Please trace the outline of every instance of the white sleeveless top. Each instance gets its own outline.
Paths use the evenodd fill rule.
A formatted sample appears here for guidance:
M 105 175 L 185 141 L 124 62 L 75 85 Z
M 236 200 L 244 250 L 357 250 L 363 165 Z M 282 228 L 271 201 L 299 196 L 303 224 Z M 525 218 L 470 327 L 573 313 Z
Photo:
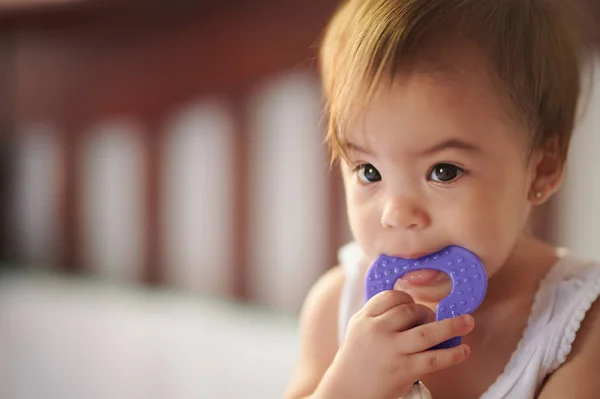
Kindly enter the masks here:
M 535 398 L 546 377 L 565 362 L 585 314 L 600 294 L 600 265 L 595 262 L 586 262 L 573 257 L 564 250 L 558 249 L 559 259 L 541 282 L 532 307 L 527 326 L 519 343 L 503 372 L 480 399 L 521 398 Z M 362 252 L 357 243 L 351 242 L 339 250 L 339 262 L 345 274 L 345 281 L 340 301 L 339 318 L 339 342 L 343 340 L 349 320 L 364 304 L 363 276 L 364 265 Z

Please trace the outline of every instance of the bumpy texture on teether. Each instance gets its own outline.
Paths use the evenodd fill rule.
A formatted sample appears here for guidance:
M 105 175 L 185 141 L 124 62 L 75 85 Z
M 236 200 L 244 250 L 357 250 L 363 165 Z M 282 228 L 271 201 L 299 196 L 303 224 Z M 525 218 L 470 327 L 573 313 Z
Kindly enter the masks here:
M 482 263 L 476 255 L 464 248 L 457 246 L 450 246 L 438 252 L 416 259 L 406 259 L 383 255 L 377 258 L 368 270 L 365 282 L 365 297 L 367 301 L 372 297 L 382 291 L 392 290 L 397 280 L 407 273 L 418 270 L 429 269 L 444 272 L 449 276 L 453 284 L 450 294 L 437 305 L 436 317 L 437 321 L 473 312 L 481 303 L 485 296 L 487 288 L 487 277 L 485 269 Z M 432 349 L 452 347 L 461 344 L 461 337 L 457 337 L 436 346 Z

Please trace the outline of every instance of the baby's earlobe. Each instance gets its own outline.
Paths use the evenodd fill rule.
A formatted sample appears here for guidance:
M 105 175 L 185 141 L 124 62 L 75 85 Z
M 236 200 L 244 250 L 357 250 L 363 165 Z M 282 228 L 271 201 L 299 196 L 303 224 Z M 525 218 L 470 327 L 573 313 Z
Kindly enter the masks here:
M 540 205 L 545 202 L 547 198 L 543 191 L 538 189 L 539 190 L 532 189 L 531 194 L 530 192 L 529 198 L 530 202 L 534 205 Z

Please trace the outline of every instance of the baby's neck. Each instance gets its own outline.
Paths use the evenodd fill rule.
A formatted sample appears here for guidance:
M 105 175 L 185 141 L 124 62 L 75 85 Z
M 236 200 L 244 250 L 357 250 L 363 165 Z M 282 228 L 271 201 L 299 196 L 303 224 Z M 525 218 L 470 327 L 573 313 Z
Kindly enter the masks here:
M 510 315 L 517 311 L 525 311 L 529 313 L 541 281 L 556 263 L 558 259 L 555 248 L 532 236 L 524 234 L 518 241 L 512 254 L 502 268 L 488 280 L 488 289 L 485 301 L 473 315 L 480 330 L 498 331 L 510 319 Z

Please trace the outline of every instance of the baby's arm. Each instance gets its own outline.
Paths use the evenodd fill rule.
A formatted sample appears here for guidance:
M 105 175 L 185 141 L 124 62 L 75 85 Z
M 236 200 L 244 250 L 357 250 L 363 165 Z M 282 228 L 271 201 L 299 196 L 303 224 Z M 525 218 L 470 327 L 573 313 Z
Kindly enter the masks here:
M 551 375 L 539 395 L 539 399 L 562 399 L 566 398 L 591 399 L 600 398 L 600 380 L 599 376 L 600 368 L 600 300 L 596 302 L 588 312 L 578 332 L 571 352 L 564 365 Z
M 300 326 L 299 330 L 300 346 L 299 361 L 292 380 L 285 395 L 285 399 L 297 399 L 309 397 L 316 389 L 325 373 L 331 364 L 336 354 L 338 346 L 338 314 L 339 302 L 344 281 L 343 270 L 339 267 L 335 267 L 322 276 L 309 292 L 305 301 L 300 317 Z

